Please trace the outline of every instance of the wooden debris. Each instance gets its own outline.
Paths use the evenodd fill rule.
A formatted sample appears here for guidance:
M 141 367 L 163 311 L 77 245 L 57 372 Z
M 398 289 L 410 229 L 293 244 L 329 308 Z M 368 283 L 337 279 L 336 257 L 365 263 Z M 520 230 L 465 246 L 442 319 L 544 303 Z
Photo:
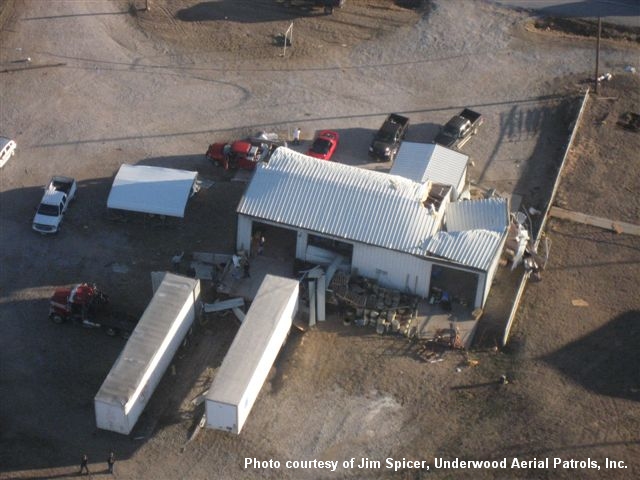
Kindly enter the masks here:
M 623 233 L 633 235 L 640 236 L 640 226 L 629 223 L 612 220 L 572 211 L 553 206 L 550 210 L 549 215 L 557 218 L 569 220 L 613 231 L 619 234 Z
M 579 298 L 571 300 L 572 305 L 578 307 L 587 307 L 590 305 L 584 300 Z

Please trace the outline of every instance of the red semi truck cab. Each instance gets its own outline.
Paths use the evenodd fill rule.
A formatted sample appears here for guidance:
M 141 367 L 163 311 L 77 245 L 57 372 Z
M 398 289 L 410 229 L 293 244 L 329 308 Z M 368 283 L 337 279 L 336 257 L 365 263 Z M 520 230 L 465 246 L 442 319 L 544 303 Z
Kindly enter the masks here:
M 97 328 L 102 328 L 111 336 L 120 335 L 127 338 L 134 328 L 136 323 L 127 314 L 120 314 L 114 315 L 111 310 L 109 299 L 95 284 L 82 283 L 69 288 L 57 288 L 50 299 L 49 314 L 49 319 L 58 324 L 70 321 L 81 324 L 86 327 Z

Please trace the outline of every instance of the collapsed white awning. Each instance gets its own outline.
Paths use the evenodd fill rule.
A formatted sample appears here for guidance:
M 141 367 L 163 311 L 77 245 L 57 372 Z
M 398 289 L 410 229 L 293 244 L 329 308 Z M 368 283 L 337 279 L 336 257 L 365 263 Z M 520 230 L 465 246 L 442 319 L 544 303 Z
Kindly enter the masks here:
M 185 208 L 197 178 L 197 172 L 151 166 L 137 166 L 122 164 L 114 180 L 107 202 L 107 208 L 178 217 L 184 217 Z

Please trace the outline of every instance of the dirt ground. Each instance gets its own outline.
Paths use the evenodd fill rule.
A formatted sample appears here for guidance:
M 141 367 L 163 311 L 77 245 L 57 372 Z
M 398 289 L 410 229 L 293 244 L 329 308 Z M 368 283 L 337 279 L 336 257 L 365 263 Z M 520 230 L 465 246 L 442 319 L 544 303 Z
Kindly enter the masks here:
M 473 161 L 468 179 L 478 188 L 521 197 L 524 205 L 543 210 L 565 147 L 578 101 L 593 74 L 594 40 L 531 30 L 532 16 L 477 0 L 425 2 L 417 11 L 383 0 L 351 0 L 329 17 L 294 0 L 292 7 L 271 0 L 149 0 L 151 11 L 135 11 L 146 1 L 69 1 L 14 0 L 2 2 L 0 44 L 0 134 L 16 138 L 19 152 L 0 171 L 0 325 L 0 478 L 72 478 L 82 453 L 88 453 L 93 477 L 105 476 L 107 452 L 116 451 L 116 478 L 423 478 L 638 478 L 640 474 L 640 302 L 636 287 L 640 281 L 640 238 L 553 219 L 548 225 L 552 253 L 542 281 L 528 285 L 508 347 L 499 351 L 484 347 L 467 353 L 448 351 L 440 362 L 425 362 L 421 345 L 341 323 L 336 317 L 304 333 L 293 330 L 240 436 L 204 430 L 191 442 L 187 441 L 203 411 L 190 402 L 210 384 L 238 328 L 232 316 L 203 319 L 174 361 L 176 375 L 166 374 L 130 437 L 95 429 L 93 398 L 125 343 L 100 332 L 46 321 L 48 298 L 55 286 L 93 280 L 106 289 L 117 304 L 139 315 L 151 298 L 150 271 L 170 268 L 170 258 L 178 251 L 231 252 L 235 238 L 235 209 L 245 186 L 204 161 L 207 144 L 270 129 L 287 136 L 296 125 L 303 129 L 303 151 L 316 130 L 332 127 L 342 135 L 335 161 L 385 171 L 390 165 L 370 163 L 365 153 L 372 134 L 388 112 L 407 113 L 412 123 L 407 140 L 428 142 L 453 112 L 469 105 L 486 116 L 482 131 L 463 148 Z M 640 70 L 640 51 L 634 42 L 606 39 L 602 44 L 601 69 L 614 75 L 589 102 L 558 193 L 557 204 L 569 209 L 635 224 L 640 216 L 638 161 L 640 135 L 616 125 L 621 114 L 640 111 L 640 76 L 624 71 L 628 65 Z M 158 165 L 195 170 L 215 184 L 191 200 L 184 220 L 114 219 L 105 209 L 112 178 L 121 163 Z M 77 177 L 80 191 L 59 235 L 51 238 L 34 235 L 29 225 L 44 184 L 53 173 Z M 437 458 L 471 460 L 554 459 L 598 462 L 600 470 L 574 466 L 540 468 L 436 469 Z M 382 468 L 295 469 L 243 467 L 246 457 L 262 460 L 344 460 L 365 458 L 382 462 Z M 425 460 L 430 468 L 385 470 L 385 458 Z M 502 270 L 488 302 L 514 284 L 521 273 Z M 293 44 L 284 57 L 275 38 L 294 22 Z M 625 468 L 605 470 L 605 458 L 624 462 Z M 204 296 L 211 301 L 214 293 L 205 285 Z M 571 305 L 578 298 L 589 306 Z

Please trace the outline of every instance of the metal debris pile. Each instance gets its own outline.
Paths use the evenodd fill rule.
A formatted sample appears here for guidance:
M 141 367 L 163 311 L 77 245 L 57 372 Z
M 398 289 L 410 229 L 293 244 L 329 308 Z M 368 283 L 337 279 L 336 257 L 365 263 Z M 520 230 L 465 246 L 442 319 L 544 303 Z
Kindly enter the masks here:
M 338 306 L 344 325 L 352 324 L 362 327 L 369 326 L 374 328 L 378 334 L 393 333 L 399 334 L 409 338 L 415 337 L 417 333 L 417 310 L 419 298 L 415 296 L 402 293 L 398 291 L 381 287 L 375 281 L 358 276 L 352 277 L 339 270 L 333 277 L 329 285 L 330 295 L 327 300 Z

